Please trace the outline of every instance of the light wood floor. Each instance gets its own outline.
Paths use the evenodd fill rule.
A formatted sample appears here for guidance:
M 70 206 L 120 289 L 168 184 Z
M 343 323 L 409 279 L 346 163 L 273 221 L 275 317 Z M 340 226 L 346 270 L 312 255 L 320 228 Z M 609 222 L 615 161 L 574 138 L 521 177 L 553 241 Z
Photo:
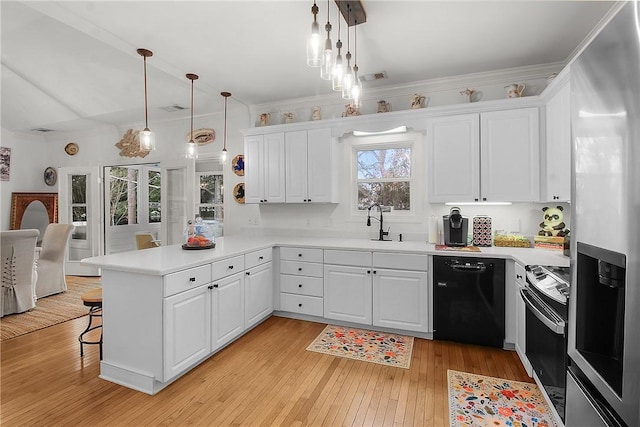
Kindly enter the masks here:
M 256 426 L 279 425 L 288 426 L 307 425 L 448 426 L 447 368 L 515 380 L 531 382 L 514 352 L 454 343 L 416 339 L 410 369 L 394 368 L 306 351 L 306 347 L 324 328 L 324 324 L 272 317 L 222 351 L 207 360 L 155 396 L 150 396 L 99 379 L 98 346 L 87 346 L 84 358 L 80 359 L 77 337 L 86 325 L 88 318 L 84 317 L 2 342 L 1 349 L 1 405 L 0 422 L 2 426 L 102 425 L 119 426 L 157 425 Z

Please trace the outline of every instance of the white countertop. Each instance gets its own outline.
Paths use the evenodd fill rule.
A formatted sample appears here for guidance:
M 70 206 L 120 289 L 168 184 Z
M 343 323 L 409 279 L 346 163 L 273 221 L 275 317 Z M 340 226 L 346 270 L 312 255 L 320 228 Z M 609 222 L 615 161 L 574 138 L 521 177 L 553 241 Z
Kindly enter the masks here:
M 262 237 L 249 237 L 240 235 L 216 238 L 216 248 L 200 250 L 183 250 L 180 244 L 141 250 L 132 251 L 83 259 L 82 263 L 110 270 L 114 270 L 155 275 L 163 275 L 205 264 L 218 260 L 274 246 L 290 246 L 329 249 L 416 253 L 431 255 L 466 257 L 487 257 L 512 259 L 523 265 L 569 266 L 569 259 L 559 251 L 531 248 L 489 247 L 481 247 L 480 252 L 450 251 L 435 250 L 435 245 L 419 241 L 407 241 L 403 242 L 360 239 L 276 236 Z

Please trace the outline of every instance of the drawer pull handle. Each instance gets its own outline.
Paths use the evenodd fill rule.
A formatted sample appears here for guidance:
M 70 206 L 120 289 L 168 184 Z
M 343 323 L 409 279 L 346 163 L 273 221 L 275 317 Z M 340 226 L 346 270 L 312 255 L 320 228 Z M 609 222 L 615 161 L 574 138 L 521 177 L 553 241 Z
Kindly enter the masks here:
M 235 267 L 233 265 L 229 265 L 228 267 L 229 269 L 233 269 Z
M 367 274 L 371 274 L 371 271 L 369 270 L 367 270 Z
M 373 274 L 377 274 L 377 271 L 375 270 L 373 270 Z
M 209 290 L 213 289 L 213 287 L 214 286 L 210 285 L 208 287 Z
M 302 284 L 297 285 L 300 287 L 298 288 L 302 288 Z
M 196 278 L 194 277 L 190 277 L 189 280 L 191 282 L 195 282 Z
M 218 288 L 219 286 L 219 284 L 213 284 L 213 288 Z
M 265 258 L 262 256 L 261 256 L 257 259 L 262 260 Z
M 248 271 L 244 274 L 249 275 L 250 275 L 250 271 L 249 273 Z
M 302 270 L 301 266 L 300 268 L 299 266 L 298 271 L 301 272 Z
M 299 303 L 298 306 L 301 307 L 302 307 L 302 303 Z
M 299 252 L 298 257 L 302 257 L 302 253 L 300 253 Z

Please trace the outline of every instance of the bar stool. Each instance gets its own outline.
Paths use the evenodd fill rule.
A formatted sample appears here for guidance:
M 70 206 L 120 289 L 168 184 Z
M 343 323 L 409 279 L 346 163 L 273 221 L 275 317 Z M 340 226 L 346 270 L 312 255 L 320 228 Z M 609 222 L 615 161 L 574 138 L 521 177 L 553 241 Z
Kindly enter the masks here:
M 102 288 L 98 288 L 85 292 L 81 296 L 84 305 L 90 307 L 89 312 L 89 322 L 86 329 L 79 335 L 78 339 L 80 343 L 80 349 L 81 357 L 83 357 L 83 344 L 99 344 L 100 360 L 102 360 L 102 345 L 103 339 L 101 330 L 99 341 L 89 341 L 84 339 L 84 336 L 91 331 L 102 327 L 102 323 L 92 326 L 94 318 L 98 317 L 102 318 Z

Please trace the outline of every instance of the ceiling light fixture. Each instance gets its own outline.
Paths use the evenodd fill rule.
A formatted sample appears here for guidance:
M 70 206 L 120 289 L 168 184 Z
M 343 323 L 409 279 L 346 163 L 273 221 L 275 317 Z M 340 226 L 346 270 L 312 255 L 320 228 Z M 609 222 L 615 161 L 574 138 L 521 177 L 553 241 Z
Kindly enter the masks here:
M 341 32 L 340 17 L 338 17 L 338 39 L 336 44 L 337 52 L 335 59 L 333 70 L 332 87 L 333 91 L 342 91 L 342 84 L 344 69 L 341 52 L 342 44 L 340 37 L 341 36 Z
M 362 85 L 360 80 L 358 76 L 357 53 L 357 20 L 354 25 L 354 59 L 353 76 L 353 80 L 351 89 L 351 93 L 353 101 L 353 105 L 357 108 L 361 107 L 362 91 Z
M 343 76 L 342 85 L 342 99 L 352 99 L 353 72 L 350 61 L 352 56 L 350 50 L 350 30 L 347 26 L 347 39 L 348 39 L 346 59 L 347 59 L 347 66 Z M 350 9 L 348 5 L 347 14 L 348 12 L 347 24 L 350 20 Z
M 191 81 L 191 114 L 189 140 L 186 146 L 186 152 L 185 157 L 188 159 L 194 159 L 194 160 L 198 158 L 198 148 L 196 143 L 193 137 L 194 132 L 193 131 L 194 104 L 194 81 L 200 77 L 195 74 L 190 73 L 186 74 L 186 78 Z
M 224 98 L 224 124 L 223 145 L 223 149 L 220 156 L 220 164 L 226 165 L 228 157 L 228 153 L 226 148 L 227 134 L 227 101 L 231 94 L 230 92 L 221 92 L 221 94 Z
M 144 68 L 144 92 L 145 114 L 145 127 L 139 134 L 139 138 L 140 148 L 143 150 L 150 151 L 155 150 L 155 134 L 149 129 L 148 124 L 148 108 L 147 85 L 147 74 L 146 63 L 147 57 L 151 57 L 153 54 L 151 50 L 141 48 L 137 49 L 137 53 L 143 57 Z
M 320 75 L 323 80 L 333 80 L 333 72 L 334 62 L 332 46 L 332 42 L 330 38 L 330 34 L 332 27 L 329 18 L 330 13 L 329 0 L 327 0 L 327 24 L 325 25 L 325 29 L 327 33 L 327 37 L 325 41 L 325 46 L 323 54 L 322 62 L 321 71 Z
M 314 17 L 312 25 L 312 29 L 311 33 L 307 42 L 307 64 L 311 67 L 321 67 L 321 42 L 319 30 L 319 25 L 317 22 L 317 15 L 319 10 L 315 0 L 311 10 Z

